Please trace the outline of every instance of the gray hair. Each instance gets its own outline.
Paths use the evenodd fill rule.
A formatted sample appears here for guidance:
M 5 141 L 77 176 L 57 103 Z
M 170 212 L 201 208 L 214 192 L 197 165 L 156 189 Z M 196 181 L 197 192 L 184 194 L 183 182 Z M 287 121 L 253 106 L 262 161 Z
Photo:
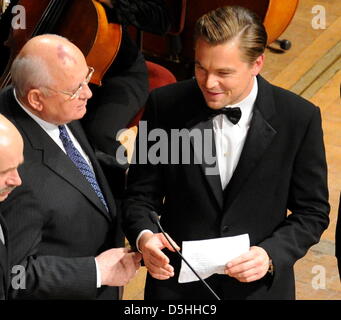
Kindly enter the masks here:
M 32 89 L 41 89 L 44 94 L 46 94 L 46 91 L 42 89 L 44 88 L 53 86 L 54 81 L 52 77 L 47 64 L 43 59 L 38 56 L 34 55 L 28 55 L 22 56 L 19 54 L 15 59 L 11 67 L 11 74 L 13 86 L 15 88 L 18 98 L 23 98 Z

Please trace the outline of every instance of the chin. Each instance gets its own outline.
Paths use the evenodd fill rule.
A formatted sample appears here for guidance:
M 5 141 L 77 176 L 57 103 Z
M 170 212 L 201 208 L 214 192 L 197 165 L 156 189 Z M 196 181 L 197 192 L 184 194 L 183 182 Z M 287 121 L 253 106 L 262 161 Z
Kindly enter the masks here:
M 205 99 L 207 106 L 208 106 L 212 109 L 220 109 L 224 107 L 229 104 L 230 104 L 230 101 L 228 101 L 221 99 L 212 99 L 212 97 L 208 98 L 209 97 L 204 97 L 207 99 Z
M 87 111 L 85 107 L 83 108 L 76 113 L 73 120 L 78 120 L 82 118 L 83 118 L 86 113 L 86 111 Z
M 1 202 L 7 199 L 7 198 L 9 194 L 4 194 L 6 195 L 0 195 L 0 202 Z
M 211 109 L 215 109 L 215 110 L 223 108 L 226 105 L 221 103 L 222 102 L 217 102 L 207 101 L 206 102 L 209 108 L 210 107 Z

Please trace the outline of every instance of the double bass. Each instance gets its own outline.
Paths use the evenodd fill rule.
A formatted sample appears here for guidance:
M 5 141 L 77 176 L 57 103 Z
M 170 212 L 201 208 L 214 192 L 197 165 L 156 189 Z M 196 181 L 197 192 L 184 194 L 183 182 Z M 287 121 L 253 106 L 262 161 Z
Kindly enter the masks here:
M 0 88 L 4 88 L 11 82 L 10 69 L 12 63 L 18 53 L 25 43 L 31 38 L 38 35 L 49 33 L 57 34 L 65 37 L 78 46 L 85 56 L 88 64 L 96 69 L 90 82 L 100 85 L 103 76 L 114 60 L 116 56 L 120 46 L 122 35 L 122 30 L 120 24 L 109 23 L 106 14 L 104 7 L 98 1 L 92 0 L 21 0 L 14 4 L 19 5 L 18 10 L 22 9 L 25 14 L 25 29 L 11 29 L 7 39 L 1 39 L 4 43 L 3 50 L 7 49 L 10 53 L 0 76 Z M 11 10 L 14 6 L 13 2 L 7 10 Z M 10 15 L 11 11 L 6 13 Z
M 278 39 L 288 26 L 294 15 L 298 4 L 298 0 L 225 0 L 166 0 L 170 9 L 173 19 L 172 27 L 167 37 L 160 37 L 155 35 L 144 33 L 142 47 L 144 51 L 148 56 L 161 58 L 161 60 L 172 60 L 184 64 L 193 62 L 194 53 L 193 36 L 195 23 L 198 18 L 209 11 L 219 7 L 230 5 L 237 5 L 248 8 L 256 13 L 262 20 L 268 35 L 268 44 L 270 44 Z

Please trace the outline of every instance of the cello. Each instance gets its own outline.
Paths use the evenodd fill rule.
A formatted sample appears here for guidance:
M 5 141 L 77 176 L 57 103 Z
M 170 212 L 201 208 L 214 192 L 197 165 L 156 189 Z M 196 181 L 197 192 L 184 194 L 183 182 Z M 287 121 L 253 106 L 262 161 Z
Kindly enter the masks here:
M 162 60 L 169 60 L 184 64 L 192 62 L 194 58 L 193 41 L 194 26 L 197 19 L 205 13 L 218 7 L 230 5 L 237 5 L 248 8 L 256 13 L 262 20 L 268 35 L 268 45 L 276 41 L 289 25 L 295 13 L 298 4 L 298 0 L 256 0 L 212 0 L 208 1 L 204 0 L 166 0 L 173 16 L 173 25 L 167 37 L 162 37 L 150 34 L 144 33 L 142 47 L 146 55 L 159 58 Z M 172 47 L 174 42 L 179 44 L 175 51 Z M 173 38 L 177 38 L 176 42 Z
M 0 79 L 0 88 L 3 88 L 10 84 L 11 80 L 10 71 L 11 64 L 25 43 L 31 38 L 38 35 L 49 33 L 57 34 L 65 37 L 78 46 L 85 56 L 88 64 L 96 69 L 90 83 L 100 85 L 103 76 L 114 60 L 116 56 L 120 46 L 122 35 L 122 29 L 119 24 L 109 23 L 106 14 L 104 7 L 97 1 L 91 0 L 20 0 L 16 3 L 24 9 L 26 20 L 26 29 L 15 29 L 11 28 L 8 39 L 3 44 L 11 51 L 8 60 Z M 7 10 L 11 10 L 12 4 Z

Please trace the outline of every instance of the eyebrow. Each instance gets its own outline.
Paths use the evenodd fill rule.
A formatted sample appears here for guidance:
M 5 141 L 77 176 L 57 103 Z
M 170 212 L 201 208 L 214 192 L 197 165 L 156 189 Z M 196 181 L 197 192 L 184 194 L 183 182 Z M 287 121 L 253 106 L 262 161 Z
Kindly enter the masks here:
M 216 70 L 219 72 L 226 72 L 231 73 L 237 71 L 235 69 L 229 68 L 224 68 Z
M 215 71 L 220 72 L 227 72 L 232 73 L 230 72 L 235 72 L 236 70 L 232 68 L 218 68 L 220 69 L 216 69 Z M 200 62 L 196 60 L 195 63 L 197 65 L 206 70 L 200 63 Z

